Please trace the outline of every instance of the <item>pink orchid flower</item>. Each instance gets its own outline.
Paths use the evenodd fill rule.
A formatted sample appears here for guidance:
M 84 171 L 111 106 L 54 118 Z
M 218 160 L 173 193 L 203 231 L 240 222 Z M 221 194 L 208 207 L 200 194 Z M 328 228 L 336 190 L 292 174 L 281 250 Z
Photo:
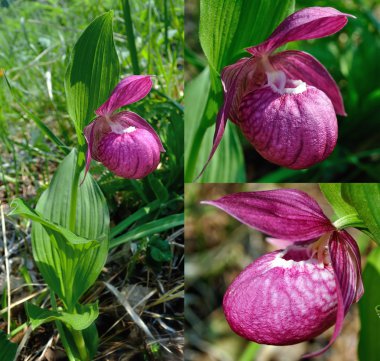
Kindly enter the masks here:
M 276 49 L 292 41 L 321 38 L 336 33 L 346 25 L 348 17 L 354 17 L 329 7 L 310 7 L 298 11 L 287 17 L 263 43 L 246 49 L 253 57 L 243 58 L 231 65 L 224 68 L 221 75 L 224 91 L 224 103 L 217 116 L 213 145 L 209 158 L 201 173 L 202 174 L 215 152 L 222 138 L 228 118 L 239 126 L 246 138 L 265 159 L 276 164 L 293 169 L 303 169 L 322 161 L 330 155 L 336 145 L 338 132 L 336 114 L 346 115 L 340 91 L 334 80 L 323 65 L 308 53 L 292 50 L 273 53 Z
M 96 110 L 97 118 L 84 129 L 84 133 L 88 146 L 86 165 L 86 173 L 90 167 L 91 157 L 101 163 L 111 171 L 120 177 L 134 179 L 143 178 L 156 169 L 160 161 L 160 153 L 165 151 L 159 137 L 153 128 L 142 118 L 138 114 L 128 111 L 124 111 L 114 114 L 115 110 L 138 101 L 145 97 L 150 91 L 152 87 L 152 81 L 150 76 L 137 75 L 133 75 L 122 79 L 115 88 L 107 101 Z
M 348 232 L 337 229 L 324 214 L 317 202 L 304 192 L 290 189 L 240 193 L 228 195 L 217 200 L 201 202 L 220 208 L 243 223 L 280 240 L 278 244 L 287 244 L 285 249 L 272 252 L 260 257 L 243 270 L 228 288 L 223 301 L 224 312 L 228 323 L 234 332 L 247 339 L 261 344 L 282 345 L 290 345 L 312 339 L 335 324 L 334 333 L 328 345 L 321 350 L 303 357 L 311 357 L 319 355 L 326 351 L 338 336 L 342 328 L 344 318 L 352 304 L 360 299 L 364 292 L 361 275 L 360 253 L 357 244 Z M 271 243 L 276 242 L 271 237 Z

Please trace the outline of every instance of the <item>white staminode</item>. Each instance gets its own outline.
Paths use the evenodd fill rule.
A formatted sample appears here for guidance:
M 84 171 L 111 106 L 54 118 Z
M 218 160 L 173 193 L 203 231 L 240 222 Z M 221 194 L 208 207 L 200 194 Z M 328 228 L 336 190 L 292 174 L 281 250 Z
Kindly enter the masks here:
M 130 126 L 123 131 L 126 133 L 131 133 L 135 131 L 137 129 L 133 126 Z
M 268 86 L 270 86 L 273 91 L 282 94 L 299 94 L 303 92 L 307 89 L 306 83 L 300 80 L 288 80 L 284 72 L 282 71 L 274 71 L 270 72 L 267 72 Z
M 118 123 L 115 123 L 111 121 L 108 121 L 109 124 L 113 133 L 120 134 L 131 133 L 135 131 L 136 129 L 137 128 L 133 126 L 129 126 L 126 128 L 122 125 Z
M 323 268 L 323 265 L 319 265 L 316 259 L 315 259 L 311 257 L 308 259 L 299 261 L 295 261 L 291 259 L 285 259 L 283 258 L 289 250 L 296 250 L 297 248 L 301 250 L 305 250 L 305 248 L 294 245 L 288 247 L 284 250 L 283 251 L 278 253 L 275 257 L 270 263 L 269 267 L 272 268 L 278 267 L 283 268 L 290 268 L 294 267 L 303 268 L 305 269 L 311 267 Z

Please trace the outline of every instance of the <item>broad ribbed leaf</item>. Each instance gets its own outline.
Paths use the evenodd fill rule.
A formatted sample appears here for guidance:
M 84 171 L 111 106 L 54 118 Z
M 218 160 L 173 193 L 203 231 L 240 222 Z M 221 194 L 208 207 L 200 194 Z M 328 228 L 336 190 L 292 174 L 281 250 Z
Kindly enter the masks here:
M 343 197 L 349 204 L 353 206 L 373 236 L 375 241 L 380 245 L 380 184 L 368 183 L 361 184 L 359 183 L 342 184 L 342 193 Z
M 5 361 L 14 361 L 17 351 L 17 344 L 14 343 L 8 340 L 6 334 L 2 331 L 0 329 L 0 360 Z
M 33 254 L 40 271 L 50 288 L 62 299 L 66 306 L 75 304 L 83 293 L 95 282 L 106 260 L 108 249 L 109 223 L 109 215 L 106 201 L 97 184 L 89 174 L 78 190 L 78 198 L 75 234 L 90 239 L 99 240 L 99 247 L 84 250 L 80 249 L 81 245 L 68 246 L 60 237 L 52 241 L 51 237 L 40 224 L 34 223 L 32 229 L 32 238 Z M 69 205 L 77 155 L 74 149 L 63 161 L 54 175 L 49 188 L 42 194 L 35 209 L 47 219 L 65 228 L 69 228 Z
M 185 148 L 185 182 L 192 182 L 195 177 L 195 170 L 202 140 L 207 127 L 203 126 L 201 129 L 201 121 L 206 107 L 210 89 L 210 71 L 207 66 L 204 71 L 193 80 L 185 85 L 185 96 L 184 100 L 185 104 L 185 111 L 184 115 L 185 121 L 186 137 L 184 138 Z M 217 107 L 214 111 L 217 112 Z
M 341 190 L 342 184 L 340 183 L 321 183 L 319 186 L 325 197 L 333 209 L 335 213 L 338 218 L 346 216 L 352 214 L 357 214 L 356 210 L 342 198 Z
M 72 328 L 76 330 L 83 330 L 87 328 L 95 321 L 99 314 L 98 303 L 89 304 L 80 307 L 80 312 L 76 313 L 75 314 L 61 311 L 54 311 L 46 309 L 41 308 L 28 302 L 25 305 L 26 312 L 30 320 L 33 331 L 35 329 L 44 323 L 55 321 L 60 321 L 64 323 Z
M 213 133 L 213 128 L 209 127 L 211 121 L 216 121 L 213 117 L 218 111 L 218 103 L 210 89 L 210 71 L 207 67 L 201 74 L 186 86 L 185 97 L 185 125 L 186 129 L 185 146 L 185 176 L 186 182 L 192 182 L 203 166 L 206 162 L 212 145 Z M 228 124 L 222 141 L 219 148 L 202 177 L 200 179 L 201 182 L 212 181 L 217 182 L 232 182 L 237 181 L 241 182 L 245 181 L 245 174 L 243 152 L 238 135 L 238 131 L 234 125 Z M 219 164 L 223 164 L 222 168 Z
M 216 152 L 202 176 L 198 179 L 200 183 L 214 182 L 225 183 L 232 182 L 245 182 L 246 180 L 244 155 L 239 136 L 239 128 L 231 122 L 228 122 L 221 142 Z M 212 140 L 214 135 L 214 128 L 208 128 L 203 140 L 198 160 L 197 172 L 200 172 L 204 164 L 206 164 L 212 144 Z
M 98 242 L 95 240 L 90 240 L 79 236 L 75 234 L 69 230 L 55 223 L 48 220 L 25 204 L 23 200 L 19 199 L 12 200 L 11 206 L 12 210 L 9 214 L 10 216 L 15 215 L 20 215 L 42 225 L 45 229 L 47 233 L 52 234 L 51 240 L 54 241 L 57 237 L 61 236 L 67 241 L 68 245 L 86 245 L 88 249 L 91 246 L 95 246 Z
M 96 18 L 84 31 L 76 43 L 73 49 L 65 77 L 65 87 L 69 114 L 76 126 L 81 131 L 88 124 L 95 115 L 95 110 L 106 100 L 117 83 L 119 79 L 119 62 L 114 43 L 112 25 L 113 13 L 110 11 Z
M 359 303 L 359 309 L 361 325 L 358 352 L 360 361 L 377 360 L 380 354 L 380 345 L 378 335 L 380 327 L 380 248 L 378 248 L 373 250 L 369 256 L 363 273 L 364 294 Z
M 162 232 L 175 227 L 182 226 L 184 223 L 184 213 L 171 215 L 154 221 L 149 222 L 137 227 L 129 232 L 111 240 L 110 245 L 110 249 L 124 243 L 139 239 L 153 234 Z
M 274 0 L 270 1 L 264 0 L 201 0 L 200 5 L 200 39 L 202 47 L 212 68 L 220 72 L 223 67 L 235 61 L 243 52 L 245 48 L 259 43 L 266 39 L 275 28 L 294 8 L 294 0 Z

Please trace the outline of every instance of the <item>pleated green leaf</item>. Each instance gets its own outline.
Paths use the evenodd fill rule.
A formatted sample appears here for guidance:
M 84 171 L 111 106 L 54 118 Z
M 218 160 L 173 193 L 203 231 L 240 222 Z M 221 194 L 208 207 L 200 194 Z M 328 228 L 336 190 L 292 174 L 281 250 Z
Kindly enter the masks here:
M 186 182 L 192 182 L 199 173 L 206 162 L 212 147 L 212 143 L 214 131 L 213 123 L 209 124 L 211 118 L 215 123 L 215 118 L 213 118 L 218 108 L 218 103 L 212 95 L 208 97 L 204 95 L 210 93 L 210 72 L 207 67 L 201 74 L 186 86 L 185 97 L 185 122 L 187 134 L 185 138 L 185 178 Z M 231 123 L 227 123 L 226 130 L 224 136 L 218 149 L 208 167 L 202 176 L 199 180 L 201 182 L 245 182 L 245 170 L 243 152 L 239 137 L 239 130 Z
M 172 215 L 156 220 L 149 222 L 137 227 L 129 232 L 111 240 L 110 244 L 110 248 L 112 248 L 122 244 L 158 233 L 162 232 L 175 227 L 182 226 L 184 223 L 184 213 Z
M 2 331 L 0 329 L 0 360 L 5 361 L 14 361 L 17 351 L 17 344 L 16 344 L 12 342 L 7 339 L 7 335 Z
M 80 307 L 80 312 L 76 313 L 70 313 L 62 311 L 54 311 L 46 309 L 41 308 L 26 301 L 25 309 L 31 323 L 31 326 L 33 330 L 45 323 L 56 321 L 61 321 L 75 330 L 82 330 L 86 329 L 95 321 L 99 314 L 98 303 L 89 304 Z
M 119 79 L 119 62 L 114 43 L 112 26 L 113 12 L 111 11 L 96 18 L 84 31 L 76 43 L 73 49 L 65 77 L 65 86 L 68 110 L 70 116 L 74 122 L 75 126 L 81 131 L 91 120 L 95 116 L 94 111 L 106 100 L 117 83 Z
M 360 361 L 376 360 L 379 358 L 380 352 L 380 344 L 378 335 L 380 328 L 380 248 L 376 248 L 369 256 L 363 273 L 363 280 L 365 292 L 359 303 L 359 310 L 361 325 L 360 329 L 358 353 Z
M 87 245 L 82 249 L 88 248 L 92 246 L 96 246 L 98 242 L 97 240 L 90 240 L 80 236 L 76 235 L 69 230 L 55 223 L 48 220 L 25 204 L 23 200 L 19 199 L 12 200 L 10 216 L 15 215 L 19 215 L 29 219 L 42 225 L 47 233 L 52 235 L 51 239 L 52 241 L 58 237 L 61 236 L 66 240 L 68 244 L 79 245 Z
M 200 39 L 203 50 L 208 59 L 210 66 L 219 73 L 223 67 L 232 63 L 244 53 L 244 48 L 257 44 L 266 39 L 277 26 L 294 8 L 295 0 L 201 0 L 200 5 Z
M 47 233 L 43 226 L 34 221 L 32 229 L 32 239 L 33 255 L 39 269 L 49 287 L 62 299 L 66 307 L 77 303 L 80 297 L 96 280 L 107 258 L 109 231 L 109 215 L 106 201 L 99 187 L 89 173 L 83 184 L 78 189 L 78 200 L 76 218 L 75 234 L 88 239 L 96 239 L 99 243 L 98 247 L 86 249 L 81 245 L 69 245 L 60 236 L 53 240 L 54 235 Z M 49 187 L 41 196 L 35 209 L 46 219 L 65 228 L 69 228 L 69 215 L 70 209 L 69 204 L 71 197 L 72 185 L 74 176 L 77 153 L 75 148 L 62 162 L 54 175 Z
M 207 66 L 205 70 L 185 86 L 185 96 L 184 100 L 185 104 L 185 112 L 184 116 L 185 120 L 186 137 L 184 138 L 185 148 L 185 182 L 192 182 L 196 176 L 196 168 L 198 164 L 198 157 L 204 134 L 208 127 L 202 125 L 202 119 L 207 105 L 210 88 L 210 71 Z M 214 110 L 217 111 L 217 105 Z
M 321 183 L 320 188 L 324 195 L 327 200 L 332 207 L 337 217 L 342 217 L 346 216 L 350 214 L 356 214 L 356 209 L 349 204 L 343 199 L 341 191 L 342 183 Z
M 226 126 L 225 133 L 217 151 L 199 181 L 203 183 L 221 183 L 238 182 L 243 183 L 246 181 L 245 166 L 243 151 L 239 137 L 239 128 L 231 122 L 228 122 Z M 214 133 L 214 128 L 208 128 L 203 140 L 198 162 L 198 172 L 201 168 L 206 162 L 212 146 L 212 142 Z
M 380 184 L 370 183 L 348 183 L 346 184 L 342 184 L 342 193 L 344 200 L 354 207 L 360 217 L 373 236 L 375 241 L 380 245 Z

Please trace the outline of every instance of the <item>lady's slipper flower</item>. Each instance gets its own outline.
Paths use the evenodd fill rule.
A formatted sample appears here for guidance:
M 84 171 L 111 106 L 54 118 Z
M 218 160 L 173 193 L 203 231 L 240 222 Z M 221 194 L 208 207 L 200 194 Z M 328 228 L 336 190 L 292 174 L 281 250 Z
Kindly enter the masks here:
M 257 259 L 241 272 L 229 287 L 224 297 L 223 306 L 226 318 L 232 330 L 243 337 L 261 344 L 282 345 L 290 345 L 311 339 L 335 324 L 335 329 L 329 344 L 321 350 L 305 357 L 317 356 L 324 352 L 334 341 L 341 331 L 344 318 L 351 305 L 359 300 L 364 292 L 361 277 L 360 252 L 354 239 L 344 230 L 337 230 L 323 212 L 315 200 L 302 191 L 288 189 L 241 193 L 228 195 L 217 200 L 201 202 L 218 207 L 248 226 L 255 228 L 273 237 L 270 242 L 285 245 L 285 249 L 269 253 Z
M 213 146 L 207 162 L 201 173 L 202 174 L 221 141 L 228 118 L 238 125 L 247 139 L 264 158 L 276 164 L 293 169 L 307 168 L 327 158 L 335 147 L 338 135 L 336 114 L 346 115 L 341 94 L 337 85 L 324 66 L 308 53 L 292 50 L 274 53 L 276 49 L 292 41 L 321 38 L 335 33 L 343 28 L 347 22 L 347 17 L 354 17 L 329 7 L 309 7 L 294 13 L 284 20 L 263 43 L 246 49 L 253 57 L 243 58 L 234 64 L 224 68 L 221 75 L 224 91 L 224 103 L 217 117 Z
M 152 87 L 151 76 L 132 75 L 123 79 L 115 88 L 107 101 L 96 110 L 97 118 L 84 129 L 84 133 L 88 146 L 86 166 L 86 172 L 88 171 L 90 164 L 92 158 L 100 162 L 112 172 L 121 177 L 135 179 L 145 177 L 156 169 L 160 161 L 160 153 L 165 151 L 157 134 L 151 126 L 142 118 L 138 114 L 128 111 L 124 111 L 114 114 L 114 111 L 121 107 L 138 101 L 145 97 L 150 91 Z

